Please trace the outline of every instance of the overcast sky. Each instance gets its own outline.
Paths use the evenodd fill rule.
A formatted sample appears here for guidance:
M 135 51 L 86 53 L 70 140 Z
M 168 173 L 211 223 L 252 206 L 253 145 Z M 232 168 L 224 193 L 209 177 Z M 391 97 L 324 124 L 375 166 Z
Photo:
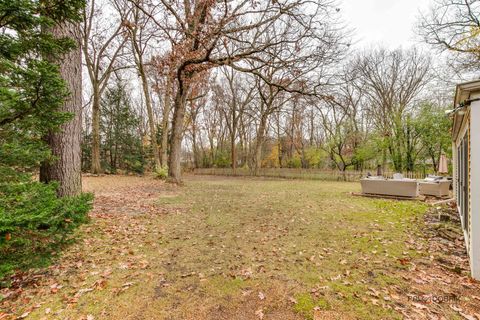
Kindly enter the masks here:
M 433 0 L 340 0 L 340 6 L 343 17 L 348 25 L 355 30 L 354 37 L 358 47 L 367 47 L 370 45 L 379 43 L 393 49 L 401 46 L 405 47 L 419 43 L 419 39 L 415 38 L 415 34 L 413 29 L 418 17 L 420 10 L 425 11 Z

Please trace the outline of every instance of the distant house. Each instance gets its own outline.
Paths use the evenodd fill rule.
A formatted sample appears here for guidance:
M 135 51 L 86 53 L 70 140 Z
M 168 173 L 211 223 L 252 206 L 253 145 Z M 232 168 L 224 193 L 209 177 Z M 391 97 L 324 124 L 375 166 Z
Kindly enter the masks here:
M 455 108 L 452 113 L 453 117 L 453 128 L 452 132 L 453 150 L 453 171 L 454 195 L 456 199 L 459 212 L 465 237 L 465 241 L 470 259 L 471 272 L 473 278 L 480 280 L 480 80 L 459 84 L 456 89 L 455 102 Z

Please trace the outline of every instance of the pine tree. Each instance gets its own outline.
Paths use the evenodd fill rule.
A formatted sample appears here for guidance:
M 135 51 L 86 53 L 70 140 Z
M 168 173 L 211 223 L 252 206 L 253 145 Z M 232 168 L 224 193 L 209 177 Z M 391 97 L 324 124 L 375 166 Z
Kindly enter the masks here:
M 5 269 L 3 263 L 10 260 L 14 261 L 21 250 L 19 247 L 29 242 L 33 233 L 51 240 L 86 219 L 91 199 L 89 195 L 74 197 L 57 198 L 58 183 L 45 184 L 35 181 L 33 177 L 43 162 L 56 159 L 44 138 L 49 133 L 61 134 L 62 125 L 73 118 L 74 114 L 62 111 L 62 107 L 69 96 L 69 88 L 61 76 L 58 62 L 75 47 L 75 41 L 68 37 L 55 35 L 51 32 L 63 24 L 76 23 L 80 20 L 81 9 L 84 5 L 84 0 L 0 0 L 0 250 L 0 278 Z

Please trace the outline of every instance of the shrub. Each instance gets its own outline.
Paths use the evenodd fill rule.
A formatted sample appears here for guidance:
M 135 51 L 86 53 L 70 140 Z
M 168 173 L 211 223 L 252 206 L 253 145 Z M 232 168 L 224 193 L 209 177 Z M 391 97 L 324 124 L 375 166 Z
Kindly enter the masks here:
M 87 219 L 87 213 L 91 206 L 91 195 L 85 195 L 69 198 L 58 198 L 56 192 L 57 185 L 44 185 L 31 179 L 42 163 L 55 160 L 44 138 L 50 133 L 60 130 L 61 125 L 72 118 L 73 114 L 62 112 L 62 105 L 69 95 L 69 91 L 62 78 L 56 61 L 60 61 L 64 54 L 75 47 L 75 40 L 63 37 L 59 38 L 54 36 L 49 32 L 52 26 L 62 23 L 80 23 L 84 0 L 71 0 L 66 4 L 61 1 L 33 1 L 11 0 L 0 2 L 0 10 L 2 14 L 2 32 L 0 36 L 0 208 L 0 278 L 17 268 L 23 269 L 34 265 L 38 257 L 47 257 L 39 260 L 44 261 L 52 256 L 51 247 L 64 241 L 65 235 Z
M 50 253 L 53 249 L 67 240 L 67 234 L 72 232 L 77 226 L 88 221 L 88 212 L 91 208 L 93 196 L 89 194 L 82 194 L 76 197 L 70 197 L 58 198 L 56 192 L 56 184 L 45 184 L 38 182 L 29 181 L 17 183 L 0 184 L 0 279 L 15 269 L 22 269 L 38 265 L 39 256 L 44 263 L 51 257 Z
M 214 166 L 220 168 L 226 168 L 231 167 L 231 160 L 228 152 L 219 152 L 214 162 Z
M 154 174 L 157 179 L 162 179 L 164 180 L 168 178 L 168 166 L 163 166 L 159 168 L 157 168 L 155 169 Z
M 142 157 L 138 157 L 133 155 L 126 155 L 125 158 L 125 163 L 126 171 L 130 173 L 133 173 L 141 175 L 144 173 L 145 169 L 145 165 L 144 160 Z M 168 173 L 168 168 L 167 171 Z
M 297 155 L 294 156 L 294 157 L 288 160 L 287 165 L 288 168 L 301 168 L 302 166 L 301 158 Z

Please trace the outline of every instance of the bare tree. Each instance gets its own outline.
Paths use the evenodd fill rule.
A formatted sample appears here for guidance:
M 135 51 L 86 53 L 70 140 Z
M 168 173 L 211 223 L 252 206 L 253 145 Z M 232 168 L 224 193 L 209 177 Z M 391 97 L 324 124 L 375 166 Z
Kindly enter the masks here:
M 223 114 L 230 136 L 231 165 L 234 174 L 236 174 L 237 162 L 237 150 L 236 146 L 239 127 L 239 123 L 247 107 L 253 101 L 253 92 L 255 88 L 254 86 L 249 86 L 241 83 L 243 79 L 240 74 L 233 69 L 225 67 L 221 68 L 221 70 L 226 82 L 226 88 L 217 86 L 217 95 L 220 95 L 223 102 L 220 110 Z
M 431 79 L 430 68 L 430 58 L 415 49 L 406 51 L 400 50 L 389 51 L 385 49 L 378 49 L 361 54 L 357 61 L 357 71 L 365 86 L 365 91 L 369 100 L 368 114 L 373 120 L 376 126 L 386 141 L 394 166 L 395 170 L 400 171 L 404 168 L 405 155 L 407 160 L 407 167 L 411 168 L 411 155 L 407 154 L 411 149 L 406 147 L 409 142 L 408 137 L 404 133 L 409 128 L 404 128 L 403 120 L 407 112 L 415 106 L 415 100 Z M 384 155 L 384 167 L 387 159 Z
M 155 35 L 159 32 L 153 27 L 155 26 L 152 22 L 151 14 L 146 14 L 137 6 L 127 2 L 131 7 L 125 5 L 118 0 L 115 3 L 118 11 L 125 16 L 122 23 L 128 33 L 135 65 L 139 76 L 143 91 L 148 118 L 148 122 L 150 133 L 150 142 L 154 157 L 155 169 L 161 168 L 162 164 L 157 139 L 157 129 L 156 131 L 157 122 L 154 115 L 152 99 L 150 91 L 150 83 L 147 74 L 146 58 L 149 47 L 149 42 L 155 39 Z M 143 3 L 139 0 L 138 5 Z
M 283 43 L 290 43 L 293 51 L 295 47 L 301 48 L 299 39 L 314 35 L 319 36 L 319 31 L 324 31 L 328 27 L 328 36 L 336 33 L 325 22 L 332 13 L 332 6 L 330 1 L 321 1 L 315 2 L 304 0 L 287 1 L 283 0 L 258 2 L 252 9 L 250 1 L 228 2 L 217 2 L 201 0 L 191 1 L 171 1 L 161 0 L 162 20 L 155 18 L 157 25 L 168 34 L 167 37 L 174 43 L 171 59 L 176 71 L 176 86 L 169 167 L 169 173 L 173 181 L 181 182 L 181 149 L 183 126 L 186 104 L 186 99 L 192 80 L 198 72 L 221 65 L 231 65 L 244 59 L 253 57 Z M 262 35 L 275 30 L 284 30 L 283 35 L 289 37 L 270 37 L 268 42 L 262 41 Z M 318 42 L 310 44 L 311 48 L 318 48 Z M 242 69 L 238 63 L 235 68 Z M 142 11 L 147 12 L 142 5 Z M 313 10 L 315 14 L 310 14 Z M 323 32 L 324 37 L 327 32 Z
M 162 116 L 162 136 L 160 148 L 161 148 L 161 160 L 162 166 L 168 166 L 168 149 L 169 141 L 168 136 L 170 125 L 169 127 L 170 122 L 169 119 L 171 111 L 172 100 L 173 90 L 172 78 L 168 73 L 165 89 L 164 100 L 164 104 Z
M 151 67 L 149 70 L 151 71 L 154 82 L 154 90 L 162 107 L 162 119 L 160 127 L 161 135 L 160 145 L 159 146 L 161 167 L 168 167 L 169 132 L 170 128 L 170 121 L 172 98 L 174 91 L 173 84 L 176 77 L 168 60 L 169 54 L 164 55 L 158 55 L 151 58 L 150 63 Z
M 423 38 L 425 42 L 435 47 L 441 51 L 448 51 L 453 54 L 454 64 L 469 70 L 477 71 L 480 65 L 480 52 L 478 49 L 480 45 L 480 1 L 474 0 L 435 0 L 429 11 L 421 15 L 418 27 L 418 32 Z
M 189 98 L 187 99 L 188 103 L 187 118 L 186 124 L 185 126 L 186 130 L 190 132 L 192 141 L 192 150 L 194 166 L 195 168 L 199 168 L 199 155 L 197 143 L 199 134 L 199 115 L 202 111 L 206 103 L 206 100 L 208 96 L 208 88 L 209 90 L 208 81 L 208 76 L 206 72 L 203 77 L 204 81 L 195 83 L 195 85 L 192 85 Z
M 82 29 L 82 45 L 85 63 L 92 88 L 92 151 L 91 172 L 96 174 L 102 171 L 100 160 L 100 102 L 102 94 L 106 88 L 111 75 L 116 69 L 115 62 L 121 53 L 128 38 L 127 37 L 119 38 L 123 33 L 122 17 L 113 17 L 109 23 L 106 23 L 105 14 L 109 11 L 105 2 L 101 2 L 100 5 L 94 0 L 90 0 L 84 10 L 84 19 Z M 124 68 L 128 66 L 123 66 L 119 68 Z

